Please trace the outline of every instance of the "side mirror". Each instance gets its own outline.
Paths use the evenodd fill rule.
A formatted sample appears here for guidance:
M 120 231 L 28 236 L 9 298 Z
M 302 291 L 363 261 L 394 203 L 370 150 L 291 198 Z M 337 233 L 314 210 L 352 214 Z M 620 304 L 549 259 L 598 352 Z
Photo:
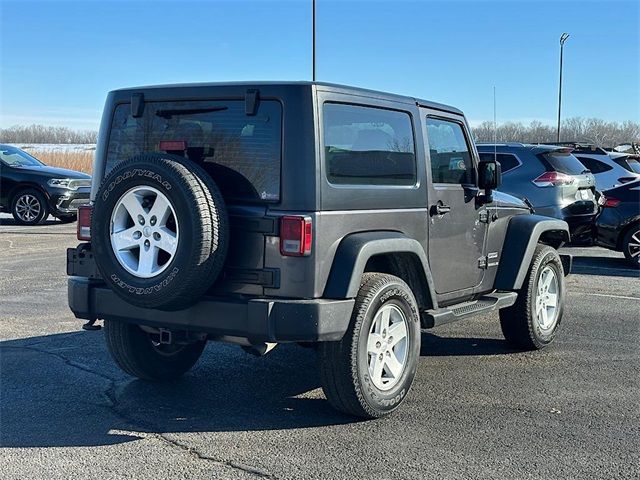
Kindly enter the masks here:
M 491 160 L 492 161 L 484 161 L 479 163 L 479 175 L 478 184 L 479 188 L 485 190 L 485 202 L 490 203 L 493 201 L 492 190 L 496 189 L 502 184 L 502 175 L 501 166 L 499 162 Z

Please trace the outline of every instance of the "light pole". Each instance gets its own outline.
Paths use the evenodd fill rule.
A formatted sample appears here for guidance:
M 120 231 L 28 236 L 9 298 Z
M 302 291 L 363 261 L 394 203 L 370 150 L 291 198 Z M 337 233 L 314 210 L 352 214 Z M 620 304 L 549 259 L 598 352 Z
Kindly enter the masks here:
M 316 82 L 316 0 L 312 0 L 312 81 Z
M 558 109 L 557 132 L 557 142 L 560 142 L 561 116 L 561 110 L 562 88 L 562 84 L 563 62 L 563 48 L 564 44 L 569 37 L 569 33 L 563 33 L 560 38 L 560 69 L 559 86 Z

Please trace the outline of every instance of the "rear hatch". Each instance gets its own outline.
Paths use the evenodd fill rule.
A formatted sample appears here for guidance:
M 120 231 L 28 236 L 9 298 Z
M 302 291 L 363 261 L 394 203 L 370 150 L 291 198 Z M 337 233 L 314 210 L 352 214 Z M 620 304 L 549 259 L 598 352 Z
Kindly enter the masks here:
M 262 296 L 264 288 L 274 288 L 277 278 L 264 269 L 265 235 L 275 232 L 275 223 L 266 216 L 269 205 L 280 202 L 280 187 L 282 128 L 282 104 L 277 100 L 253 101 L 249 98 L 235 99 L 183 101 L 150 101 L 137 105 L 133 102 L 116 104 L 111 120 L 105 158 L 105 175 L 119 162 L 147 152 L 165 152 L 183 156 L 204 168 L 213 178 L 222 192 L 230 217 L 231 235 L 225 269 L 213 290 Z
M 548 173 L 553 174 L 547 176 L 559 190 L 561 203 L 575 215 L 598 213 L 594 175 L 571 153 L 571 149 L 559 148 L 537 154 L 545 166 Z M 534 183 L 544 182 L 547 178 L 540 176 Z

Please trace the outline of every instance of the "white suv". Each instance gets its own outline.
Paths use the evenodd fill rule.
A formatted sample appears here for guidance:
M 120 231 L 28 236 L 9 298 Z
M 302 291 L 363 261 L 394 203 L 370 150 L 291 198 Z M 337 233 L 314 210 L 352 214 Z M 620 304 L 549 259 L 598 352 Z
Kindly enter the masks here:
M 566 145 L 573 147 L 573 155 L 594 175 L 596 182 L 596 188 L 601 191 L 609 189 L 634 180 L 640 179 L 640 164 L 637 159 L 637 156 L 633 155 L 615 152 L 608 152 L 596 146 L 588 144 L 571 143 Z

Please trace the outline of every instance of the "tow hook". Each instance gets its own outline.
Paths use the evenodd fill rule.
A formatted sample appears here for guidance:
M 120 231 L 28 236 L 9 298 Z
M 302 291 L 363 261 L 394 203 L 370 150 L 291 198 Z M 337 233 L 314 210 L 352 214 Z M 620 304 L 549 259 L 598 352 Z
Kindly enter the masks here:
M 86 331 L 96 331 L 101 329 L 103 327 L 100 325 L 95 325 L 95 322 L 99 319 L 95 318 L 91 320 L 82 325 L 82 329 Z

